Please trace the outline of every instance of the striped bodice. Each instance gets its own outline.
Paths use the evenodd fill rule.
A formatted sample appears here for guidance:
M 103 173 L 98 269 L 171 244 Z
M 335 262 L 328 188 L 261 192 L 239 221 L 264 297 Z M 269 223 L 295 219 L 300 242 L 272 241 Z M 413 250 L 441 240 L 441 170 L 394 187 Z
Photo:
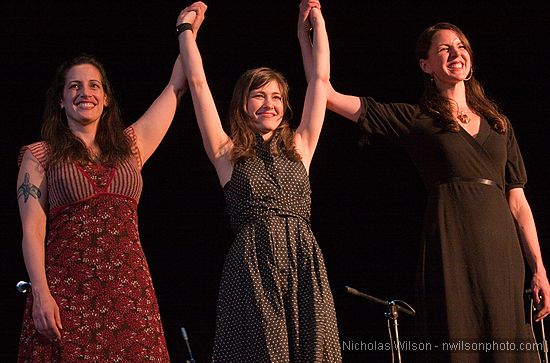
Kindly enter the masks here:
M 66 162 L 53 165 L 48 165 L 49 146 L 44 142 L 36 142 L 21 149 L 21 157 L 28 150 L 35 156 L 46 172 L 49 209 L 50 214 L 54 214 L 61 209 L 72 204 L 84 201 L 97 196 L 106 195 L 118 196 L 130 199 L 137 205 L 142 190 L 141 163 L 133 130 L 130 126 L 126 131 L 131 141 L 132 149 L 132 157 L 114 167 L 95 165 L 81 166 L 73 162 Z

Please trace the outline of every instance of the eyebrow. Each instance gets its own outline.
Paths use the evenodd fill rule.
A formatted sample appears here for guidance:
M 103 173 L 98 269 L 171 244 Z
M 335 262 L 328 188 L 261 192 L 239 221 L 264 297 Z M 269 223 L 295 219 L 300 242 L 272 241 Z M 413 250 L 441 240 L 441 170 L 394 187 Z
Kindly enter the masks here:
M 250 92 L 251 94 L 254 93 L 260 93 L 264 94 L 270 93 L 268 92 L 262 90 L 256 89 L 255 90 L 251 90 Z M 282 92 L 278 91 L 273 91 L 275 92 L 271 92 L 270 94 L 282 94 Z
M 464 44 L 464 42 L 458 38 L 450 42 L 442 42 L 437 44 L 437 46 L 449 45 L 454 44 Z
M 76 80 L 76 79 L 74 80 L 67 80 L 67 83 L 84 83 L 84 82 L 80 80 Z M 87 81 L 88 82 L 94 82 L 103 83 L 100 80 L 92 79 Z
M 69 87 L 76 84 L 77 85 L 79 85 L 79 87 L 85 83 L 93 85 L 99 85 L 103 90 L 104 86 L 103 83 L 101 81 L 97 80 L 90 80 L 86 82 L 83 82 L 79 80 L 69 80 L 71 81 L 67 81 L 63 87 Z

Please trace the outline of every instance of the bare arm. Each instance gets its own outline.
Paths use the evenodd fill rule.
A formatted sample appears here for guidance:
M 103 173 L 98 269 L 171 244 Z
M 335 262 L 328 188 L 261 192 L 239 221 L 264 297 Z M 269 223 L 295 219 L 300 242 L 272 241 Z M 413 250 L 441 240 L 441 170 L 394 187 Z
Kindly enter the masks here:
M 207 82 L 201 56 L 195 40 L 191 31 L 184 31 L 179 36 L 180 53 L 185 73 L 189 82 L 189 86 L 193 101 L 194 108 L 204 147 L 208 157 L 216 169 L 221 184 L 223 185 L 230 179 L 232 171 L 232 166 L 230 160 L 230 153 L 232 148 L 232 144 L 230 139 L 223 129 L 219 115 L 212 95 Z M 178 18 L 178 23 L 194 23 L 194 14 L 206 11 L 206 5 L 201 2 L 197 2 L 186 8 L 181 12 Z
M 307 1 L 303 1 L 300 10 L 299 24 L 305 22 L 308 18 L 314 31 L 312 44 L 304 51 L 311 52 L 312 65 L 308 82 L 301 121 L 299 126 L 296 131 L 296 147 L 307 170 L 308 169 L 318 141 L 325 116 L 327 97 L 327 92 L 330 70 L 330 56 L 328 38 L 322 13 L 318 7 L 312 8 L 308 6 Z M 307 48 L 307 45 L 303 45 L 302 48 Z
M 327 108 L 332 111 L 354 122 L 358 121 L 360 113 L 361 102 L 359 97 L 350 95 L 346 95 L 335 91 L 331 84 L 329 86 L 327 104 Z
M 178 56 L 174 64 L 168 84 L 142 117 L 132 125 L 136 133 L 138 146 L 143 163 L 152 155 L 166 134 L 173 120 L 179 100 L 187 89 L 187 83 L 180 56 Z M 204 18 L 204 12 L 199 12 L 193 25 L 193 33 L 195 38 Z
M 298 25 L 298 37 L 301 49 L 304 69 L 307 81 L 311 80 L 314 65 L 313 60 L 313 56 L 311 42 L 309 33 L 311 28 L 309 23 L 303 15 L 303 11 L 309 7 L 310 8 L 316 7 L 320 8 L 319 0 L 303 0 L 301 6 L 303 7 Z M 346 95 L 335 91 L 330 82 L 329 82 L 327 98 L 327 108 L 332 111 L 352 121 L 357 122 L 360 112 L 360 100 L 357 96 Z
M 178 103 L 181 96 L 186 91 L 186 80 L 182 68 L 179 56 L 175 62 L 170 79 L 167 85 L 161 93 L 144 114 L 132 125 L 137 137 L 137 144 L 143 163 L 153 154 L 166 134 L 173 120 Z
M 522 188 L 513 188 L 508 193 L 508 200 L 511 212 L 515 219 L 518 228 L 519 236 L 525 256 L 533 274 L 531 285 L 537 309 L 536 319 L 539 320 L 550 314 L 550 286 L 543 262 L 535 224 L 531 209 Z
M 47 200 L 47 192 L 45 172 L 35 157 L 27 150 L 23 158 L 18 177 L 17 186 L 18 201 L 23 233 L 22 246 L 26 268 L 32 285 L 33 303 L 33 319 L 36 329 L 43 335 L 52 340 L 61 338 L 61 332 L 62 326 L 58 306 L 50 292 L 46 276 L 45 265 L 46 208 Z

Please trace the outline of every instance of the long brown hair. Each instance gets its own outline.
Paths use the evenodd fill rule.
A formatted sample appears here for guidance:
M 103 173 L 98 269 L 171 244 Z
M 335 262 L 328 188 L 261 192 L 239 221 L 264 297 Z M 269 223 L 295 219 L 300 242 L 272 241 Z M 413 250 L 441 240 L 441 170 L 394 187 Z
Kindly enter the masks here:
M 482 86 L 473 73 L 474 55 L 469 41 L 465 34 L 455 25 L 448 23 L 438 23 L 422 31 L 418 39 L 416 46 L 416 52 L 417 60 L 427 59 L 432 40 L 435 34 L 441 30 L 449 30 L 455 33 L 461 41 L 468 52 L 470 56 L 472 66 L 470 72 L 469 79 L 464 80 L 465 85 L 466 99 L 468 106 L 481 116 L 485 117 L 493 129 L 500 133 L 505 133 L 508 126 L 508 120 L 506 116 L 502 114 L 497 105 L 486 95 Z M 453 101 L 441 95 L 430 74 L 423 73 L 424 84 L 425 86 L 424 92 L 420 99 L 419 104 L 422 111 L 439 120 L 448 131 L 457 132 L 461 129 L 453 114 Z
M 98 125 L 95 140 L 99 147 L 101 152 L 99 161 L 107 165 L 113 165 L 126 159 L 131 155 L 130 141 L 124 132 L 124 127 L 118 105 L 113 95 L 113 91 L 103 66 L 98 59 L 90 55 L 82 54 L 63 63 L 59 68 L 46 94 L 46 102 L 42 124 L 42 139 L 48 143 L 50 150 L 49 163 L 56 163 L 67 161 L 74 161 L 81 164 L 94 163 L 93 159 L 83 142 L 70 131 L 65 111 L 60 106 L 67 73 L 74 66 L 85 64 L 89 64 L 97 68 L 101 76 L 101 81 L 109 106 L 105 107 Z
M 289 121 L 292 117 L 292 111 L 289 104 L 289 86 L 284 76 L 278 71 L 265 67 L 247 70 L 241 77 L 240 77 L 235 86 L 229 108 L 229 119 L 231 138 L 233 142 L 233 148 L 231 158 L 232 162 L 237 162 L 255 155 L 256 132 L 253 127 L 253 121 L 247 111 L 247 104 L 250 93 L 254 90 L 262 87 L 272 81 L 276 81 L 280 89 L 284 110 L 282 120 L 271 141 L 271 152 L 274 154 L 283 154 L 290 159 L 296 161 L 301 159 L 300 155 L 296 152 L 294 141 L 294 132 L 290 127 Z

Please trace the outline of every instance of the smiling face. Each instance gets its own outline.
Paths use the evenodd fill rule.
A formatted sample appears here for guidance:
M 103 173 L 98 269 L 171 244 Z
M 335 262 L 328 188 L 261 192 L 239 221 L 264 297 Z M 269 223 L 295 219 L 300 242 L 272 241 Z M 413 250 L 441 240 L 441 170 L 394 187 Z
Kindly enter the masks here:
M 265 140 L 269 139 L 281 123 L 284 112 L 284 106 L 283 97 L 278 81 L 272 80 L 261 87 L 250 91 L 247 102 L 246 109 L 247 112 L 254 124 L 254 126 L 262 135 Z
M 431 75 L 438 86 L 454 85 L 465 80 L 470 75 L 471 67 L 471 58 L 466 41 L 461 39 L 457 33 L 448 29 L 441 29 L 434 34 L 431 40 L 430 47 L 427 53 L 427 58 L 419 60 L 420 67 L 426 73 Z
M 60 105 L 65 111 L 70 128 L 85 126 L 98 123 L 104 110 L 108 103 L 107 97 L 103 85 L 100 71 L 94 66 L 90 64 L 82 64 L 74 66 L 67 71 Z

